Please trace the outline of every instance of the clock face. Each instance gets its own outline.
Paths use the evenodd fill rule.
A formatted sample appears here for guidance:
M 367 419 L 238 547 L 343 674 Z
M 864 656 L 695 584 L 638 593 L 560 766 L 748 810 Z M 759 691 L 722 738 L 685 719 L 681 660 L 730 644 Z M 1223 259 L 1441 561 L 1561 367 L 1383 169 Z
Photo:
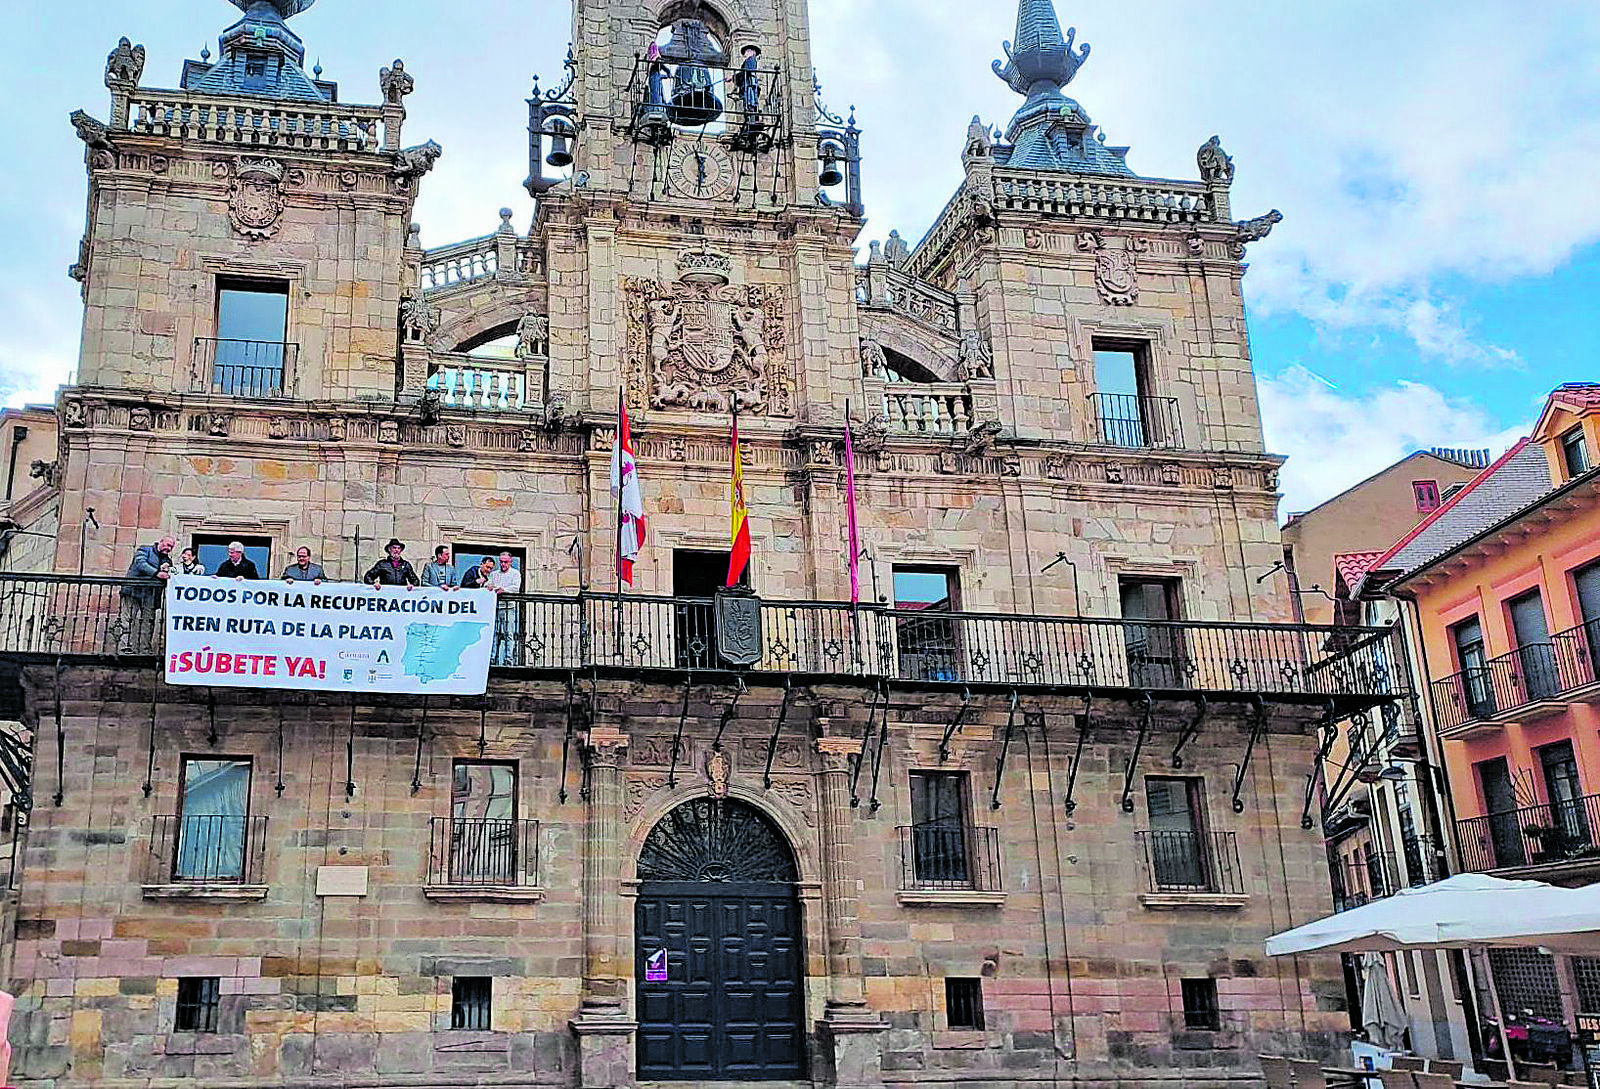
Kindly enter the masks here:
M 719 145 L 707 143 L 701 144 L 680 143 L 671 150 L 668 165 L 668 181 L 674 195 L 700 199 L 716 199 L 727 195 L 733 184 L 733 165 L 727 151 Z

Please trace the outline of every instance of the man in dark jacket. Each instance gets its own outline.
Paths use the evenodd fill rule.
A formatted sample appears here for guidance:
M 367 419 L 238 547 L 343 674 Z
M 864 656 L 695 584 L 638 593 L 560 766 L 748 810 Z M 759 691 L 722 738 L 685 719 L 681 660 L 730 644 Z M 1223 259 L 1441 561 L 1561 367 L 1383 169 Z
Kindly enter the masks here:
M 491 556 L 485 556 L 476 566 L 470 567 L 462 577 L 461 589 L 490 589 L 489 577 L 495 569 L 495 559 Z
M 403 558 L 404 545 L 393 537 L 386 545 L 387 557 L 376 564 L 365 574 L 363 581 L 376 587 L 389 586 L 400 586 L 415 587 L 419 585 L 419 579 L 411 564 Z
M 124 584 L 121 589 L 123 629 L 118 648 L 120 653 L 158 653 L 160 648 L 155 645 L 155 607 L 161 590 L 159 586 L 144 584 Z M 161 538 L 156 544 L 138 547 L 125 576 L 131 580 L 168 580 L 172 572 L 171 552 L 176 546 L 176 540 L 169 535 Z
M 221 578 L 233 578 L 237 580 L 260 580 L 261 576 L 255 564 L 246 556 L 242 542 L 235 541 L 228 544 L 228 558 L 218 566 L 214 576 Z

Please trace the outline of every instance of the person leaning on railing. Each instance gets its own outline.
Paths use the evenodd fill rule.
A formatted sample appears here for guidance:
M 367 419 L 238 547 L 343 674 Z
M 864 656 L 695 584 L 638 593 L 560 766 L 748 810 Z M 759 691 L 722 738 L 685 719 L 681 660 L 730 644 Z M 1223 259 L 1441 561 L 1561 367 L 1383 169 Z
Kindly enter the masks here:
M 450 546 L 440 545 L 435 548 L 434 558 L 425 565 L 421 573 L 420 579 L 422 586 L 453 590 L 460 585 L 461 579 L 453 562 Z
M 161 588 L 144 584 L 125 584 L 121 589 L 123 629 L 119 649 L 122 654 L 149 651 L 154 640 L 155 608 Z M 127 578 L 133 580 L 170 579 L 172 572 L 171 552 L 176 546 L 176 539 L 167 534 L 154 545 L 141 546 L 137 549 L 127 571 Z
M 378 588 L 385 586 L 405 586 L 415 589 L 419 584 L 419 579 L 412 565 L 402 557 L 405 545 L 392 537 L 385 547 L 387 557 L 374 565 L 363 577 L 363 582 Z
M 302 546 L 296 550 L 296 562 L 286 567 L 281 576 L 282 580 L 291 582 L 298 581 L 309 581 L 320 585 L 327 577 L 321 564 L 312 562 L 312 553 L 308 547 Z

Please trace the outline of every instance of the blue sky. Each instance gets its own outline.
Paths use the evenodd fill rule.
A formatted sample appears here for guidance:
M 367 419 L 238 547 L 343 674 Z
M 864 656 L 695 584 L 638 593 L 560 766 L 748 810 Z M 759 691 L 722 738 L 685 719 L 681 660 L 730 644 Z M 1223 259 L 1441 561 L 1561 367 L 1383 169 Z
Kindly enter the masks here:
M 1057 0 L 1061 16 L 1094 50 L 1070 91 L 1145 176 L 1193 177 L 1195 148 L 1216 132 L 1237 162 L 1233 209 L 1241 218 L 1280 208 L 1287 217 L 1269 240 L 1252 247 L 1246 285 L 1269 447 L 1292 457 L 1284 476 L 1286 510 L 1308 507 L 1419 445 L 1504 445 L 1532 422 L 1544 394 L 1561 381 L 1600 378 L 1593 351 L 1600 272 L 1600 6 L 1589 0 L 1345 0 L 1321 3 Z M 82 150 L 66 118 L 77 107 L 104 118 L 103 58 L 123 33 L 148 47 L 147 85 L 174 86 L 184 58 L 196 56 L 237 13 L 221 0 L 14 0 L 11 41 L 26 45 L 0 73 L 0 138 L 13 160 L 0 179 L 0 398 L 48 400 L 73 367 L 80 319 L 77 285 L 65 277 L 83 227 Z M 425 184 L 417 216 L 430 247 L 492 231 L 502 205 L 525 230 L 533 205 L 522 190 L 529 75 L 557 76 L 572 24 L 567 0 L 478 0 L 444 7 L 401 0 L 322 0 L 293 23 L 346 101 L 376 101 L 378 68 L 400 55 L 418 80 L 406 129 L 411 140 L 438 139 L 446 154 Z M 1020 102 L 988 69 L 1014 30 L 1011 0 L 810 0 L 816 64 L 826 98 L 839 111 L 854 105 L 863 128 L 869 237 L 920 236 L 960 179 L 959 151 L 973 113 L 1002 127 Z

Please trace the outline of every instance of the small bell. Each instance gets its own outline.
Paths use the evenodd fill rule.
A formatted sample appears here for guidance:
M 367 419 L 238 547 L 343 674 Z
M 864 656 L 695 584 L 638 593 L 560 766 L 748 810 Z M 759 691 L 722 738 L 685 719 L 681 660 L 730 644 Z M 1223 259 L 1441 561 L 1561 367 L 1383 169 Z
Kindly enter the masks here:
M 574 162 L 571 150 L 571 128 L 565 120 L 558 118 L 553 118 L 545 129 L 551 140 L 551 149 L 546 158 L 546 163 L 552 167 L 563 168 L 570 166 Z
M 839 148 L 834 142 L 823 142 L 821 149 L 822 169 L 819 180 L 822 187 L 828 188 L 842 184 L 844 177 L 839 165 Z

